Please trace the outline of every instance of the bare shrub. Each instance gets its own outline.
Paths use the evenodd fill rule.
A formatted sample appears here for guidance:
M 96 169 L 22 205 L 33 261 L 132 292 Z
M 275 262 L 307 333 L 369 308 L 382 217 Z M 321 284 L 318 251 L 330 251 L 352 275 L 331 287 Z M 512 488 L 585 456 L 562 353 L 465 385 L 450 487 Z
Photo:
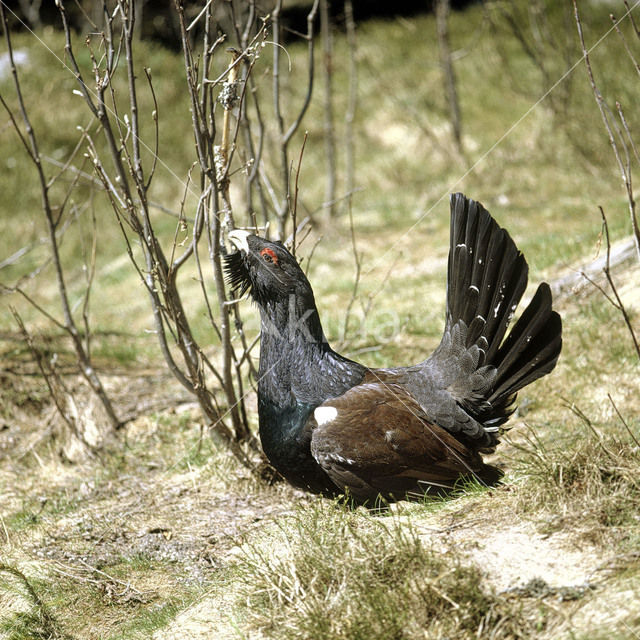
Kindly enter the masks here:
M 626 194 L 632 233 L 638 259 L 640 262 L 640 231 L 633 189 L 632 166 L 640 163 L 640 156 L 622 105 L 618 100 L 615 104 L 615 112 L 609 107 L 600 90 L 593 71 L 587 46 L 586 47 L 577 1 L 573 1 L 575 20 L 589 82 L 614 155 L 619 176 L 621 175 Z M 640 360 L 640 347 L 631 316 L 621 299 L 610 269 L 610 242 L 608 224 L 604 210 L 600 207 L 604 236 L 606 244 L 606 262 L 603 268 L 611 296 L 603 288 L 599 287 L 607 299 L 619 312 L 627 328 L 639 360 Z M 640 76 L 640 67 L 620 28 L 617 20 L 611 14 L 611 19 L 619 36 L 623 41 L 630 61 Z M 628 4 L 625 0 L 626 15 L 631 22 L 636 39 L 640 44 L 640 32 L 635 23 Z
M 24 99 L 13 51 L 10 31 L 4 5 L 0 3 L 0 14 L 7 46 L 17 105 L 16 109 L 11 107 L 4 96 L 0 95 L 0 100 L 37 176 L 41 199 L 41 210 L 45 221 L 51 261 L 54 269 L 58 294 L 62 315 L 60 319 L 47 311 L 26 293 L 19 283 L 10 288 L 3 284 L 2 289 L 15 292 L 24 298 L 56 327 L 62 331 L 70 338 L 76 358 L 79 371 L 102 406 L 106 424 L 115 430 L 122 425 L 94 366 L 91 351 L 91 330 L 89 318 L 89 306 L 95 263 L 95 244 L 85 265 L 86 281 L 79 320 L 74 313 L 68 290 L 67 279 L 60 251 L 60 243 L 66 224 L 73 224 L 74 214 L 67 211 L 71 208 L 71 195 L 77 183 L 77 177 L 64 187 L 60 196 L 56 198 L 56 187 L 66 169 L 46 174 L 37 133 L 31 122 L 27 105 Z M 54 367 L 44 362 L 34 347 L 26 328 L 15 310 L 14 315 L 29 347 L 33 352 L 63 420 L 68 426 L 71 434 L 90 449 L 97 449 L 102 439 L 101 433 L 90 443 L 86 436 L 85 425 L 70 401 L 69 394 L 63 391 Z M 69 159 L 70 165 L 78 151 L 77 146 Z
M 257 340 L 247 340 L 237 306 L 226 290 L 222 267 L 226 233 L 237 225 L 236 207 L 244 211 L 240 225 L 252 228 L 275 221 L 277 236 L 285 238 L 296 200 L 289 148 L 304 118 L 312 96 L 314 77 L 314 32 L 319 0 L 310 5 L 306 33 L 296 35 L 308 44 L 307 85 L 299 91 L 300 101 L 282 94 L 282 2 L 278 2 L 271 16 L 261 12 L 256 2 L 203 3 L 200 7 L 175 0 L 171 20 L 177 25 L 184 64 L 182 85 L 190 106 L 182 121 L 163 126 L 183 126 L 194 142 L 193 166 L 181 177 L 183 193 L 178 212 L 159 204 L 158 167 L 164 105 L 158 102 L 151 70 L 137 54 L 140 14 L 131 0 L 104 0 L 98 10 L 85 13 L 89 34 L 79 42 L 65 0 L 56 0 L 65 37 L 65 58 L 78 83 L 74 92 L 83 98 L 91 121 L 80 128 L 80 142 L 54 178 L 47 178 L 21 93 L 16 67 L 12 66 L 20 106 L 16 114 L 3 98 L 2 102 L 38 174 L 64 318 L 60 321 L 35 300 L 30 300 L 54 326 L 64 329 L 73 343 L 80 372 L 104 405 L 112 430 L 123 425 L 103 388 L 91 358 L 92 331 L 88 310 L 95 263 L 87 264 L 88 281 L 81 311 L 72 308 L 65 287 L 65 267 L 58 255 L 59 228 L 68 220 L 62 214 L 81 180 L 88 180 L 102 189 L 121 234 L 122 246 L 145 289 L 162 355 L 174 378 L 197 399 L 213 439 L 247 466 L 254 466 L 253 454 L 260 450 L 249 423 L 245 402 L 253 368 L 251 352 Z M 216 346 L 204 349 L 193 322 L 203 311 L 211 327 Z M 60 203 L 50 202 L 52 181 L 63 174 L 69 186 Z M 260 83 L 251 76 L 257 61 L 272 52 L 268 84 L 263 61 Z M 49 376 L 51 390 L 63 387 L 44 361 L 40 370 Z M 199 300 L 185 291 L 185 281 L 198 282 Z M 53 396 L 66 422 L 71 419 L 57 392 Z M 96 236 L 108 219 L 94 220 Z M 83 162 L 93 167 L 94 177 L 87 176 Z M 29 297 L 17 286 L 3 288 Z M 177 219 L 173 225 L 167 225 L 167 211 Z M 21 329 L 26 340 L 30 330 L 21 322 Z

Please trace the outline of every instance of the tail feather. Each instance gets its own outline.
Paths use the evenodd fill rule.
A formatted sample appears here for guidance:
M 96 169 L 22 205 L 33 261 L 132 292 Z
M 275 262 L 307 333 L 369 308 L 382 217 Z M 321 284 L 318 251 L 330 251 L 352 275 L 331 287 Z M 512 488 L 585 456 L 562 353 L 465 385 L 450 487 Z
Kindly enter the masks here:
M 526 289 L 528 273 L 528 266 L 523 255 L 518 252 L 510 237 L 505 232 L 505 242 L 508 243 L 504 251 L 504 258 L 496 280 L 492 282 L 488 280 L 483 284 L 488 294 L 480 311 L 487 319 L 487 324 L 484 333 L 489 345 L 486 355 L 486 361 L 491 362 L 504 337 L 516 307 Z M 493 288 L 493 295 L 489 294 Z
M 469 427 L 459 427 L 481 447 L 492 447 L 497 441 L 498 429 L 513 412 L 517 392 L 531 382 L 550 372 L 557 362 L 562 345 L 560 316 L 552 310 L 551 290 L 546 282 L 540 285 L 530 303 L 507 335 L 507 331 L 516 308 L 526 289 L 528 277 L 528 264 L 508 233 L 498 225 L 482 206 L 460 194 L 453 194 L 451 201 L 451 241 L 448 266 L 447 313 L 445 332 L 441 345 L 427 362 L 431 371 L 447 370 L 447 386 L 457 403 L 476 424 L 475 431 Z M 453 337 L 459 334 L 465 343 L 458 346 L 473 356 L 474 367 L 467 366 L 467 359 L 452 353 Z M 457 367 L 451 371 L 452 361 L 457 361 Z M 457 416 L 452 423 L 458 429 Z
M 526 261 L 507 232 L 499 227 L 482 205 L 459 194 L 454 194 L 451 203 L 451 241 L 448 271 L 447 327 L 461 321 L 470 329 L 467 335 L 467 347 L 476 344 L 481 335 L 487 340 L 485 361 L 492 361 L 504 337 L 515 307 L 522 296 L 527 285 L 528 267 Z
M 552 302 L 551 293 L 548 283 L 541 283 L 531 301 L 512 329 L 497 353 L 494 363 L 497 368 L 497 374 L 493 392 L 489 399 L 492 404 L 500 404 L 503 397 L 512 395 L 531 382 L 551 371 L 557 362 L 561 348 L 561 317 L 551 309 Z

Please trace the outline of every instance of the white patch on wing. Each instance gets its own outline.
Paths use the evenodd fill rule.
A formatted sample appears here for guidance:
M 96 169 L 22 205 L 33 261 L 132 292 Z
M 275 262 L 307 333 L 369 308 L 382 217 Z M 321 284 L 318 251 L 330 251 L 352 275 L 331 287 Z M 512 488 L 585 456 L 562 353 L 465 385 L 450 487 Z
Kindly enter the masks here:
M 337 417 L 338 413 L 337 409 L 335 407 L 327 406 L 319 406 L 314 411 L 314 416 L 316 421 L 319 426 L 323 425 L 332 421 Z
M 345 457 L 335 453 L 333 453 L 327 456 L 330 461 L 345 465 L 354 465 L 356 460 L 349 458 Z

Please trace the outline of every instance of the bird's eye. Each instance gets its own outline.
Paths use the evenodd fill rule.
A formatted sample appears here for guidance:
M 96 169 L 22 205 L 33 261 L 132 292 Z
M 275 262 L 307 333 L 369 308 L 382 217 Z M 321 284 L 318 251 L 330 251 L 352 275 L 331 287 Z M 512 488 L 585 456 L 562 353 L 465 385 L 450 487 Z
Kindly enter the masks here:
M 262 256 L 265 261 L 277 265 L 278 263 L 278 257 L 272 249 L 268 248 L 264 248 L 264 249 L 260 251 L 260 255 Z

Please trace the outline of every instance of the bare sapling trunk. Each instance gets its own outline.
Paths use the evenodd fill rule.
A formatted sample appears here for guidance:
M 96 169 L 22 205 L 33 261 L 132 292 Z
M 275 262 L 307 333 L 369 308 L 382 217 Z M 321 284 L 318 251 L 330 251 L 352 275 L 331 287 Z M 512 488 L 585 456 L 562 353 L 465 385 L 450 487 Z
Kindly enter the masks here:
M 160 107 L 156 101 L 151 71 L 143 68 L 144 90 L 150 95 L 155 107 L 151 115 L 155 138 L 149 146 L 140 138 L 139 79 L 134 48 L 136 29 L 133 2 L 117 0 L 116 11 L 109 12 L 103 2 L 104 28 L 98 36 L 102 56 L 94 55 L 91 38 L 88 42 L 96 90 L 92 91 L 77 62 L 64 2 L 58 0 L 66 37 L 66 54 L 78 82 L 80 91 L 106 142 L 106 148 L 87 133 L 86 140 L 94 169 L 106 192 L 120 228 L 125 248 L 146 289 L 161 350 L 169 369 L 180 383 L 197 399 L 214 441 L 232 452 L 243 464 L 252 465 L 243 444 L 255 450 L 256 442 L 247 424 L 240 364 L 248 360 L 248 347 L 243 338 L 237 355 L 232 342 L 232 302 L 227 299 L 222 268 L 224 228 L 234 225 L 228 187 L 229 171 L 238 129 L 232 130 L 229 114 L 237 100 L 229 96 L 225 109 L 223 145 L 216 146 L 216 92 L 224 88 L 229 92 L 234 90 L 241 65 L 258 53 L 255 41 L 247 50 L 236 55 L 220 78 L 211 80 L 212 58 L 220 50 L 221 38 L 213 37 L 212 3 L 208 3 L 191 25 L 187 25 L 182 4 L 174 3 L 180 23 L 186 82 L 190 102 L 192 133 L 195 144 L 199 177 L 187 189 L 197 189 L 197 205 L 190 229 L 183 202 L 179 225 L 167 251 L 157 233 L 150 211 L 149 194 L 152 188 L 158 160 Z M 214 360 L 207 356 L 195 338 L 180 289 L 178 275 L 186 266 L 197 271 L 205 306 L 220 348 Z M 200 52 L 194 52 L 189 31 L 198 21 L 202 39 Z M 126 73 L 127 95 L 118 94 L 113 79 L 120 73 Z M 213 279 L 216 303 L 210 304 L 205 269 L 207 264 Z M 188 229 L 189 241 L 178 245 L 179 229 Z M 139 246 L 137 250 L 130 238 L 131 233 Z M 201 254 L 203 246 L 207 257 L 206 262 Z M 211 388 L 214 381 L 219 391 Z
M 450 0 L 436 0 L 435 6 L 437 35 L 440 61 L 449 115 L 453 137 L 457 152 L 463 156 L 464 150 L 462 139 L 462 127 L 456 80 L 449 39 L 448 23 L 450 11 Z

